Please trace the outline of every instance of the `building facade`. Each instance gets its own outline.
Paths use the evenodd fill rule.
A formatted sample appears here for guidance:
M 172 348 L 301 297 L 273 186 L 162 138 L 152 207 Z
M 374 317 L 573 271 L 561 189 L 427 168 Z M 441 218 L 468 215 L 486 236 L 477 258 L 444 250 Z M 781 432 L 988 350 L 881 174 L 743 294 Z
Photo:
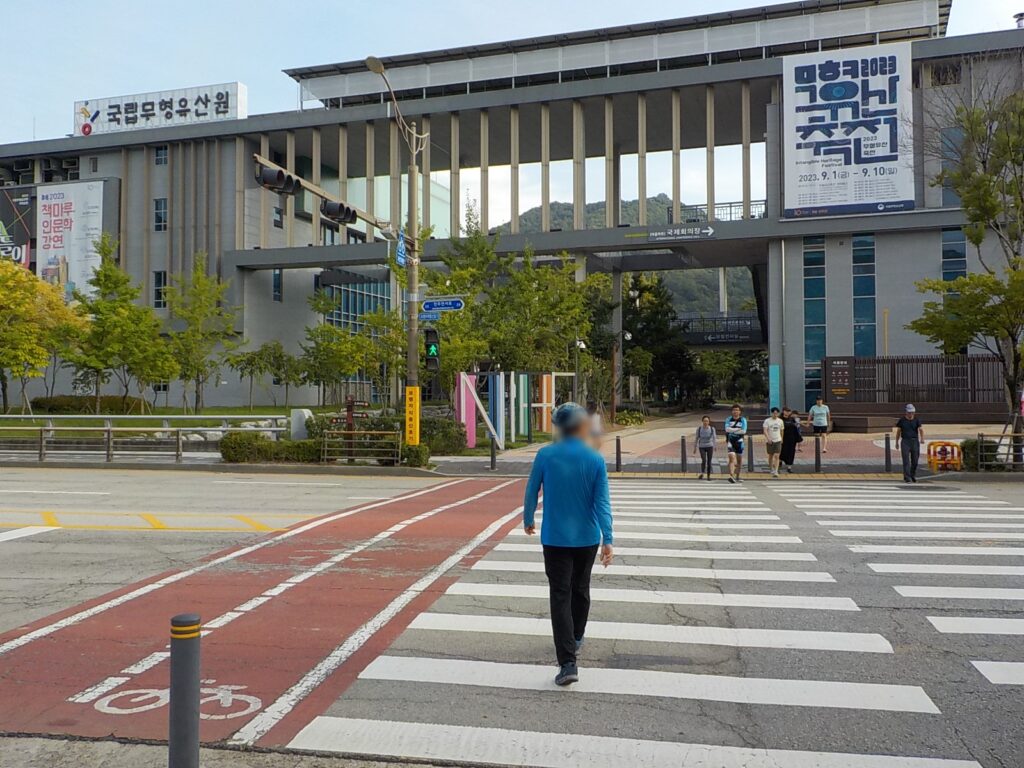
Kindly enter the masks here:
M 817 0 L 763 8 L 383 59 L 405 117 L 431 136 L 422 158 L 421 220 L 434 233 L 423 254 L 428 265 L 461 229 L 469 205 L 485 231 L 501 231 L 501 251 L 573 255 L 583 270 L 608 271 L 621 298 L 623 271 L 749 266 L 771 365 L 772 400 L 803 406 L 821 389 L 823 356 L 931 354 L 937 350 L 904 327 L 920 313 L 923 301 L 914 281 L 979 269 L 978 256 L 963 242 L 961 211 L 949 191 L 931 184 L 943 161 L 929 151 L 943 99 L 988 77 L 1021 78 L 1024 30 L 946 37 L 951 0 Z M 232 302 L 242 306 L 237 329 L 254 346 L 275 338 L 297 353 L 304 327 L 317 321 L 305 303 L 328 269 L 344 304 L 337 322 L 356 324 L 361 313 L 402 300 L 385 266 L 390 246 L 378 231 L 327 223 L 308 195 L 278 196 L 255 184 L 253 154 L 260 154 L 380 218 L 397 224 L 405 219 L 407 149 L 393 120 L 383 82 L 359 61 L 291 70 L 305 108 L 282 113 L 73 136 L 0 146 L 0 198 L 30 207 L 48 190 L 91 181 L 102 184 L 102 227 L 119 238 L 121 264 L 143 288 L 142 300 L 164 313 L 162 290 L 172 275 L 188 270 L 197 251 L 209 253 L 208 268 L 231 281 Z M 244 386 L 233 379 L 207 393 L 210 404 L 237 400 Z M 32 267 L 43 248 L 42 220 L 23 231 Z M 571 204 L 571 227 L 551 216 L 557 203 Z M 669 202 L 656 210 L 650 201 L 661 194 Z

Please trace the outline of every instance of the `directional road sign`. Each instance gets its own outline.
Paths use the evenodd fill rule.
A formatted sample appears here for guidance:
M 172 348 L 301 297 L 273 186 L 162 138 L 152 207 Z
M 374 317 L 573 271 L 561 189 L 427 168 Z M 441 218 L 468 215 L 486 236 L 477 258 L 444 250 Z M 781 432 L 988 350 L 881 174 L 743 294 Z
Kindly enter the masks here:
M 438 312 L 459 311 L 464 309 L 465 303 L 461 297 L 436 297 L 423 301 L 422 309 L 427 312 Z
M 406 266 L 406 247 L 404 235 L 405 234 L 400 231 L 397 238 L 396 255 L 396 263 L 402 267 Z
M 420 322 L 437 321 L 441 318 L 440 312 L 434 311 L 425 311 L 418 314 L 418 318 Z

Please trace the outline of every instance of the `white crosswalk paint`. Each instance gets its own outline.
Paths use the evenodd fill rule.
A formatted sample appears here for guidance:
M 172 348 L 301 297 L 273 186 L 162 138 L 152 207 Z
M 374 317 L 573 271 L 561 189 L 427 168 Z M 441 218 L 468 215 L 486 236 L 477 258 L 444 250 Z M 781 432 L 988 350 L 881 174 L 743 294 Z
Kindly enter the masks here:
M 973 616 L 967 617 L 927 616 L 928 621 L 941 633 L 948 634 L 980 634 L 1003 635 L 1024 635 L 1024 619 L 1004 618 L 994 618 Z
M 824 526 L 864 526 L 887 527 L 914 527 L 937 528 L 995 528 L 1018 529 L 1024 528 L 1024 523 L 976 522 L 923 521 L 857 520 L 817 520 L 818 524 Z
M 696 644 L 735 647 L 747 647 L 871 653 L 893 653 L 892 646 L 880 634 L 864 633 L 701 626 L 589 621 L 586 633 L 588 640 L 609 640 L 642 641 L 675 644 Z M 409 626 L 413 630 L 521 635 L 543 637 L 551 636 L 551 623 L 549 619 L 506 616 L 424 613 L 415 618 Z
M 869 563 L 868 567 L 877 573 L 924 574 L 959 575 L 1024 576 L 1024 566 L 1001 566 L 979 565 L 895 563 L 895 564 Z
M 628 519 L 615 521 L 616 527 L 648 527 L 689 529 L 693 528 L 706 529 L 761 530 L 789 530 L 790 526 L 785 524 L 757 523 L 731 523 L 709 522 L 650 521 Z
M 1015 601 L 1024 600 L 1024 589 L 1010 588 L 969 587 L 927 586 L 894 586 L 893 589 L 903 597 L 951 599 L 998 600 L 1010 600 Z
M 649 519 L 704 520 L 722 520 L 779 521 L 780 516 L 771 514 L 743 514 L 686 512 L 674 513 L 667 512 L 635 511 L 622 511 L 616 508 L 613 513 L 616 519 L 633 517 Z
M 57 528 L 49 526 L 25 526 L 27 527 L 17 528 L 0 532 L 0 542 L 15 540 L 28 537 L 50 531 L 58 530 Z
M 657 741 L 576 734 L 544 733 L 426 723 L 382 721 L 319 716 L 304 728 L 288 746 L 293 749 L 471 764 L 545 768 L 564 768 L 573 764 L 591 768 L 621 768 L 626 765 L 641 768 L 982 768 L 974 760 L 962 760 L 766 749 Z
M 1024 520 L 1024 514 L 977 513 L 973 511 L 967 512 L 930 512 L 914 511 L 892 512 L 833 511 L 803 511 L 807 516 L 882 518 L 935 519 L 986 520 Z
M 617 547 L 614 550 L 617 557 L 656 557 L 710 560 L 724 559 L 735 560 L 755 560 L 816 562 L 817 558 L 813 553 L 740 550 L 675 549 L 656 547 Z M 540 544 L 520 544 L 503 542 L 495 546 L 495 551 L 521 552 L 530 552 L 540 555 L 542 550 Z
M 569 694 L 589 693 L 642 696 L 754 704 L 940 714 L 938 709 L 921 687 L 902 685 L 708 675 L 628 669 L 589 668 L 581 676 L 580 682 L 565 691 Z M 513 690 L 555 690 L 551 666 L 487 662 L 434 658 L 382 656 L 374 660 L 360 675 L 360 679 L 385 680 L 499 688 Z
M 1018 507 L 998 506 L 993 502 L 963 502 L 950 500 L 949 502 L 933 502 L 918 504 L 866 503 L 867 500 L 857 500 L 849 499 L 843 502 L 826 502 L 804 503 L 794 502 L 794 506 L 799 510 L 816 509 L 824 510 L 833 509 L 840 509 L 849 510 L 851 506 L 855 506 L 858 510 L 879 510 L 890 511 L 900 508 L 908 510 L 917 509 L 931 509 L 945 511 L 954 511 L 962 509 L 968 509 L 976 511 L 1021 512 L 1024 508 Z
M 972 661 L 973 666 L 993 684 L 1004 685 L 1024 685 L 1024 663 L 1017 662 Z
M 612 498 L 610 502 L 613 508 L 619 507 L 629 509 L 706 509 L 723 510 L 727 509 L 748 510 L 768 510 L 768 506 L 758 501 L 722 501 L 718 500 L 706 501 L 702 500 L 682 501 L 658 501 L 618 500 Z
M 687 592 L 652 590 L 591 588 L 591 598 L 593 602 L 618 602 L 635 604 L 684 605 L 701 605 L 731 607 L 839 611 L 860 611 L 857 605 L 851 598 L 795 595 L 774 595 L 750 593 Z M 445 594 L 462 596 L 548 600 L 548 587 L 537 585 L 459 582 L 449 588 Z
M 927 499 L 987 499 L 986 495 L 970 494 L 960 491 L 927 492 L 901 489 L 897 492 L 890 490 L 868 490 L 860 489 L 857 493 L 858 498 L 883 498 L 897 503 L 919 501 Z M 784 487 L 776 490 L 779 495 L 790 498 L 810 498 L 849 497 L 850 490 L 838 490 L 822 489 L 812 490 L 792 489 Z
M 796 536 L 754 535 L 749 536 L 739 535 L 685 534 L 665 532 L 655 532 L 615 531 L 615 541 L 626 540 L 634 540 L 670 542 L 700 542 L 750 544 L 762 545 L 767 544 L 801 544 L 803 540 Z M 509 533 L 509 537 L 527 537 L 526 533 L 519 528 Z
M 739 570 L 705 568 L 684 568 L 661 566 L 642 566 L 614 564 L 606 568 L 595 568 L 594 575 L 598 577 L 613 576 L 637 576 L 679 578 L 702 578 L 706 579 L 834 583 L 834 579 L 830 574 L 823 572 L 799 571 Z M 484 560 L 474 564 L 471 569 L 483 571 L 544 573 L 544 562 Z
M 829 530 L 830 534 L 837 537 L 854 538 L 869 537 L 873 538 L 910 539 L 962 539 L 985 540 L 1024 540 L 1024 533 L 987 530 L 989 531 L 956 531 L 916 530 L 912 531 L 896 530 L 846 530 Z
M 1024 547 L 999 547 L 979 545 L 973 546 L 915 545 L 849 545 L 847 549 L 856 553 L 879 554 L 910 554 L 943 555 L 996 556 L 1024 556 Z

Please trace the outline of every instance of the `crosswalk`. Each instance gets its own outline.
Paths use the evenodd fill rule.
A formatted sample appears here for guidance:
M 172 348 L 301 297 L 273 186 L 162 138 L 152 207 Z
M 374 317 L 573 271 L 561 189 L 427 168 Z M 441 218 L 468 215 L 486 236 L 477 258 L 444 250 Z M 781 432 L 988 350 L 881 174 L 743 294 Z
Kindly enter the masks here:
M 901 582 L 888 585 L 902 599 L 901 607 L 939 613 L 924 617 L 934 630 L 942 635 L 965 636 L 972 655 L 1001 655 L 1010 660 L 973 659 L 969 664 L 992 685 L 1024 686 L 1024 619 L 1003 615 L 1018 610 L 1024 595 L 1024 547 L 1005 546 L 999 542 L 1024 540 L 1024 508 L 969 491 L 935 487 L 922 488 L 893 485 L 861 486 L 853 510 L 845 491 L 820 483 L 807 483 L 777 489 L 777 493 L 838 539 L 871 542 L 882 539 L 919 542 L 954 539 L 964 541 L 963 545 L 854 543 L 846 546 L 854 555 L 887 556 L 884 561 L 872 559 L 863 565 L 874 574 L 897 577 Z M 1005 558 L 1018 558 L 1019 565 L 1006 564 Z
M 288 746 L 296 749 L 493 766 L 639 768 L 980 768 L 960 742 L 944 734 L 940 706 L 919 679 L 908 673 L 890 638 L 873 623 L 800 532 L 814 519 L 803 510 L 780 512 L 747 486 L 612 480 L 612 502 L 616 517 L 616 562 L 608 568 L 595 567 L 580 683 L 568 689 L 556 689 L 546 581 L 539 543 L 516 526 L 424 612 L 416 616 L 392 646 L 369 663 L 339 701 L 303 728 Z M 992 667 L 990 675 L 1010 680 L 1022 671 Z M 796 494 L 817 486 L 786 483 Z M 1001 634 L 1016 634 L 1017 624 L 1001 624 Z

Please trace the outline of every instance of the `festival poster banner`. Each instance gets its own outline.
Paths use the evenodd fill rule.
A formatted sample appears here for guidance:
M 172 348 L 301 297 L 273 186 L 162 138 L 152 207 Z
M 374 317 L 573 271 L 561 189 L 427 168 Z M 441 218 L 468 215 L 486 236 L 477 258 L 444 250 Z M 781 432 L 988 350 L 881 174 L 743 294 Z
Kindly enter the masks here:
M 12 261 L 26 269 L 31 267 L 31 244 L 34 228 L 34 187 L 1 187 L 0 192 L 0 260 Z
M 783 87 L 784 216 L 789 218 L 913 210 L 915 193 L 912 132 L 913 105 L 911 43 L 904 42 L 784 57 Z
M 87 283 L 101 262 L 92 244 L 103 234 L 103 181 L 86 181 L 42 186 L 37 188 L 36 218 L 36 273 L 42 280 L 60 287 L 67 301 L 72 301 L 74 289 L 90 296 L 92 289 Z

